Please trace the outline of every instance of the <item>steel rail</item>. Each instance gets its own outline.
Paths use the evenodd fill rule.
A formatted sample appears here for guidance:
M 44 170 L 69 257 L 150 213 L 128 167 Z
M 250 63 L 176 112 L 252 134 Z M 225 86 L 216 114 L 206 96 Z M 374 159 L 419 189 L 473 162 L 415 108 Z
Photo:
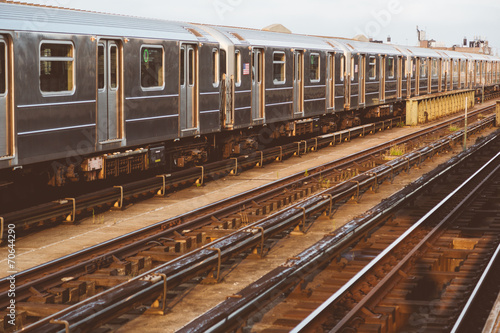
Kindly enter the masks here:
M 228 173 L 235 168 L 248 169 L 258 164 L 267 163 L 277 159 L 281 160 L 296 153 L 301 154 L 297 146 L 300 142 L 285 145 L 281 147 L 275 147 L 239 157 L 235 166 L 232 161 L 227 160 L 211 163 L 205 166 L 201 174 L 197 167 L 165 175 L 161 175 L 148 179 L 134 182 L 123 185 L 123 194 L 113 187 L 90 194 L 83 195 L 77 198 L 73 198 L 70 203 L 67 199 L 43 204 L 20 211 L 3 214 L 4 223 L 13 224 L 20 228 L 26 228 L 33 224 L 52 219 L 70 218 L 74 221 L 76 212 L 90 211 L 97 206 L 105 204 L 112 204 L 118 201 L 129 198 L 135 195 L 150 192 L 165 192 L 167 188 L 174 188 L 182 185 L 191 184 L 197 181 L 203 183 L 204 179 L 215 178 L 222 174 Z M 401 117 L 361 126 L 326 135 L 322 135 L 305 141 L 305 150 L 317 149 L 331 144 L 335 144 L 374 132 L 393 127 L 397 120 L 401 121 Z M 463 116 L 458 116 L 443 122 L 439 123 L 430 127 L 436 129 L 445 124 L 460 122 Z M 492 109 L 495 105 L 487 105 L 470 113 L 469 118 Z M 5 234 L 0 234 L 0 244 L 5 240 Z
M 216 215 L 223 215 L 235 210 L 244 205 L 256 200 L 263 193 L 271 194 L 284 189 L 288 183 L 309 181 L 327 169 L 336 168 L 348 163 L 354 161 L 362 155 L 372 155 L 380 152 L 393 145 L 401 144 L 438 128 L 444 128 L 449 124 L 445 123 L 427 130 L 422 130 L 409 135 L 365 150 L 325 164 L 309 170 L 309 176 L 305 177 L 303 173 L 299 173 L 243 193 L 228 200 L 223 200 L 189 213 L 174 217 L 117 238 L 61 258 L 17 274 L 18 291 L 21 296 L 23 289 L 23 281 L 30 280 L 33 286 L 36 280 L 40 283 L 45 283 L 52 278 L 75 274 L 84 266 L 95 265 L 107 260 L 111 260 L 112 255 L 118 256 L 132 250 L 140 244 L 128 245 L 124 246 L 118 253 L 114 249 L 128 243 L 131 239 L 138 240 L 142 245 L 158 237 L 166 237 L 176 231 L 201 225 L 202 215 L 206 218 Z M 3 305 L 9 285 L 7 278 L 2 278 L 0 284 L 0 306 Z M 54 277 L 47 275 L 49 271 L 57 272 Z M 483 127 L 488 123 L 483 120 Z M 94 256 L 90 261 L 86 258 Z M 63 269 L 60 267 L 69 267 Z
M 430 220 L 438 210 L 446 204 L 460 192 L 466 185 L 476 183 L 474 187 L 460 203 L 431 231 L 402 259 L 398 263 L 363 299 L 359 301 L 356 305 L 330 332 L 337 332 L 352 319 L 355 314 L 364 307 L 367 302 L 390 280 L 397 275 L 399 270 L 408 263 L 415 253 L 425 246 L 427 241 L 437 233 L 445 223 L 447 223 L 452 216 L 500 169 L 500 165 L 497 165 L 486 177 L 477 179 L 479 174 L 483 177 L 482 171 L 492 164 L 500 158 L 500 152 L 467 180 L 458 187 L 416 223 L 365 267 L 355 276 L 295 328 L 290 333 L 310 332 L 315 324 L 316 318 L 321 317 L 325 315 L 325 311 L 340 300 L 350 288 L 361 281 L 376 265 L 387 257 L 391 252 L 395 248 L 406 241 L 415 231 Z
M 244 319 L 246 315 L 255 311 L 262 307 L 261 300 L 268 300 L 294 286 L 316 268 L 321 267 L 330 261 L 332 257 L 377 226 L 380 222 L 385 220 L 385 216 L 390 215 L 404 203 L 413 198 L 417 193 L 422 191 L 430 184 L 435 182 L 448 172 L 457 167 L 477 150 L 486 146 L 494 140 L 493 138 L 477 145 L 474 151 L 468 151 L 451 160 L 386 200 L 361 217 L 355 219 L 332 234 L 325 236 L 322 240 L 287 262 L 264 276 L 238 293 L 238 297 L 228 299 L 191 322 L 178 331 L 178 333 L 197 332 L 209 332 L 228 331 L 237 328 Z
M 49 325 L 51 320 L 66 321 L 72 329 L 87 331 L 97 327 L 106 321 L 127 311 L 126 307 L 117 309 L 115 304 L 131 304 L 156 298 L 163 291 L 163 285 L 161 281 L 151 286 L 137 281 L 156 274 L 165 274 L 168 278 L 168 285 L 173 287 L 206 271 L 215 268 L 220 258 L 214 254 L 213 248 L 219 248 L 224 259 L 228 258 L 249 248 L 256 246 L 261 240 L 261 233 L 255 230 L 261 229 L 267 238 L 288 228 L 298 225 L 304 217 L 304 210 L 307 217 L 316 212 L 324 211 L 330 204 L 331 197 L 335 199 L 350 196 L 362 187 L 366 188 L 373 184 L 374 179 L 380 181 L 392 176 L 393 170 L 403 170 L 421 162 L 422 156 L 426 157 L 431 156 L 440 147 L 445 147 L 450 142 L 450 138 L 441 139 L 434 148 L 424 148 L 421 152 L 409 154 L 412 157 L 401 158 L 390 162 L 385 166 L 376 167 L 372 175 L 361 175 L 334 188 L 325 190 L 290 207 L 284 211 L 278 212 L 266 218 L 230 235 L 220 239 L 198 250 L 160 266 L 151 271 L 128 282 L 117 286 L 78 304 L 46 318 L 25 328 L 25 331 L 50 332 L 54 331 L 53 325 Z M 357 185 L 352 184 L 355 180 Z M 149 291 L 144 293 L 145 288 Z
M 69 276 L 79 276 L 89 270 L 96 270 L 103 264 L 112 262 L 114 256 L 121 257 L 129 253 L 138 253 L 145 244 L 160 237 L 168 237 L 177 231 L 181 231 L 187 228 L 192 228 L 197 225 L 202 225 L 210 221 L 210 217 L 236 210 L 242 205 L 255 200 L 259 189 L 255 189 L 234 198 L 239 204 L 228 204 L 220 213 L 214 213 L 224 206 L 224 202 L 219 202 L 191 213 L 160 222 L 150 227 L 144 228 L 104 243 L 50 262 L 46 264 L 19 273 L 16 277 L 18 298 L 22 298 L 24 294 L 29 295 L 29 290 L 31 286 L 45 290 L 58 284 L 61 278 Z M 9 286 L 8 278 L 3 278 L 0 282 L 3 291 L 0 295 L 0 304 L 7 306 L 8 301 L 7 294 Z M 341 161 L 354 160 L 354 156 L 349 156 Z M 269 187 L 263 185 L 262 189 L 269 194 Z M 311 175 L 306 180 L 311 180 L 315 173 L 311 171 Z M 301 174 L 296 176 L 300 179 L 305 177 Z M 245 199 L 246 194 L 255 195 Z M 483 127 L 488 120 L 482 120 Z M 279 191 L 283 188 L 279 187 L 274 191 Z M 317 169 L 324 171 L 323 166 Z M 181 223 L 181 222 L 191 220 L 191 222 Z M 209 220 L 203 223 L 203 219 Z M 295 177 L 290 175 L 289 179 Z
M 467 318 L 468 314 L 472 309 L 473 303 L 477 301 L 484 284 L 488 277 L 495 268 L 494 266 L 499 264 L 497 263 L 500 259 L 500 245 L 498 245 L 494 254 L 490 261 L 469 298 L 464 308 L 451 331 L 451 333 L 465 332 L 464 327 L 467 323 Z

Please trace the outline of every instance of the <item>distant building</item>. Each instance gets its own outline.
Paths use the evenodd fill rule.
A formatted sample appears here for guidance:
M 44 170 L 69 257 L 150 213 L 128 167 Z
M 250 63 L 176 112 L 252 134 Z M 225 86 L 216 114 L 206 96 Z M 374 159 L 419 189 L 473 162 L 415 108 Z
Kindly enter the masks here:
M 420 31 L 417 25 L 417 31 L 420 47 L 427 48 L 437 49 L 442 50 L 449 50 L 461 52 L 473 53 L 480 54 L 493 55 L 492 49 L 489 45 L 488 41 L 479 37 L 474 37 L 474 39 L 468 42 L 467 38 L 465 37 L 462 45 L 455 45 L 451 47 L 446 47 L 446 44 L 443 42 L 438 42 L 434 40 L 428 40 L 426 32 L 421 30 Z

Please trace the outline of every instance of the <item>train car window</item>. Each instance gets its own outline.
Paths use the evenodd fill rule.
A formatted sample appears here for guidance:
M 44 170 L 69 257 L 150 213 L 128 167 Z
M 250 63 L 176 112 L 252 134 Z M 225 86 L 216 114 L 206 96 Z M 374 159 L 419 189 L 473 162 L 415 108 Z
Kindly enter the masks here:
M 387 74 L 389 79 L 393 79 L 395 76 L 395 64 L 394 57 L 388 57 L 387 60 Z
M 194 86 L 195 66 L 195 54 L 193 49 L 189 49 L 188 53 L 189 71 L 189 78 L 188 83 L 190 86 Z
M 355 81 L 355 76 L 357 73 L 355 63 L 355 61 L 354 57 L 351 57 L 351 69 L 350 67 L 351 75 L 351 81 Z
M 235 83 L 238 88 L 241 84 L 241 56 L 240 51 L 235 51 L 235 70 L 234 68 L 235 74 Z
M 181 48 L 180 61 L 180 85 L 183 86 L 185 85 L 185 49 L 183 48 Z
M 421 58 L 420 61 L 420 77 L 425 78 L 427 75 L 427 59 Z
M 6 46 L 4 42 L 0 40 L 0 94 L 3 94 L 2 95 L 6 93 L 6 84 L 7 80 L 6 75 Z
M 286 80 L 286 60 L 285 53 L 283 52 L 275 52 L 273 56 L 273 80 L 274 84 L 284 84 Z
M 432 77 L 438 77 L 438 60 L 436 59 L 432 59 L 432 63 L 431 72 Z
M 119 76 L 118 67 L 118 49 L 116 45 L 112 45 L 110 48 L 110 77 L 111 83 L 110 85 L 111 89 L 117 89 L 118 87 L 118 74 Z
M 220 78 L 222 81 L 222 76 L 227 73 L 226 64 L 226 51 L 222 50 L 220 50 L 219 60 Z
M 368 73 L 369 79 L 376 79 L 377 75 L 376 67 L 376 57 L 372 56 L 369 59 L 369 69 Z
M 98 47 L 98 78 L 97 76 L 98 82 L 98 89 L 102 91 L 105 87 L 105 54 L 104 52 L 105 48 L 103 44 L 99 44 Z
M 319 82 L 320 80 L 320 58 L 319 54 L 315 53 L 312 53 L 310 57 L 311 61 L 310 68 L 310 78 L 311 82 Z
M 341 58 L 340 69 L 341 73 L 340 78 L 341 81 L 344 81 L 345 73 L 346 75 L 345 64 L 345 56 L 342 56 Z
M 143 46 L 140 51 L 141 59 L 141 84 L 142 88 L 147 88 L 164 87 L 164 50 L 162 46 Z
M 40 87 L 41 91 L 45 93 L 68 92 L 73 91 L 74 87 L 74 48 L 72 43 L 68 42 L 53 42 L 49 43 L 42 43 L 40 49 L 40 73 L 39 71 Z
M 263 69 L 262 58 L 262 53 L 261 53 L 257 56 L 258 60 L 258 65 L 257 78 L 257 82 L 260 83 L 262 82 Z
M 216 49 L 214 49 L 212 53 L 212 58 L 213 78 L 213 85 L 214 87 L 218 87 L 219 83 L 220 70 L 219 66 L 220 64 L 219 55 L 219 51 Z

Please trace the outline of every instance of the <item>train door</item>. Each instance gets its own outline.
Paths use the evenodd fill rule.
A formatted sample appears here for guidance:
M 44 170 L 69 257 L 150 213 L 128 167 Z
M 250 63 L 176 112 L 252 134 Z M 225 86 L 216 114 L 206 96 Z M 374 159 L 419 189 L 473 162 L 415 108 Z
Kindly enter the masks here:
M 354 54 L 351 56 L 350 71 L 350 109 L 354 109 L 358 108 L 359 104 L 359 56 Z
M 398 56 L 397 59 L 397 99 L 400 100 L 401 100 L 402 96 L 403 76 L 403 58 L 400 56 Z
M 413 98 L 413 96 L 418 96 L 418 75 L 417 68 L 418 62 L 418 58 L 414 57 L 410 57 L 410 67 L 409 71 L 410 75 L 410 94 Z
M 9 130 L 11 123 L 11 109 L 9 101 L 9 88 L 11 88 L 9 84 L 10 80 L 9 71 L 9 48 L 6 40 L 0 34 L 0 158 L 12 155 L 11 148 L 11 134 Z
M 304 55 L 303 51 L 295 51 L 294 54 L 294 113 L 297 115 L 303 115 L 304 109 Z
M 258 120 L 264 118 L 264 98 L 265 94 L 264 73 L 264 49 L 253 49 L 252 54 L 252 116 L 253 120 Z
M 380 56 L 380 100 L 381 102 L 385 102 L 386 94 L 386 57 L 384 56 Z
M 112 40 L 100 40 L 98 44 L 98 99 L 98 138 L 99 142 L 114 141 L 121 138 L 122 107 L 121 98 L 120 75 L 122 72 L 122 66 L 120 58 L 120 49 L 118 43 Z
M 335 54 L 333 53 L 328 53 L 327 70 L 327 85 L 326 89 L 327 93 L 327 111 L 333 111 L 335 108 L 335 80 Z
M 181 131 L 195 130 L 198 126 L 198 50 L 196 45 L 188 44 L 182 44 L 180 48 L 180 77 L 179 81 L 180 93 L 180 127 Z
M 364 106 L 365 102 L 366 82 L 366 57 L 365 55 L 361 55 L 359 59 L 359 104 Z
M 335 65 L 335 110 L 338 111 L 344 110 L 346 102 L 345 95 L 345 86 L 344 82 L 345 76 L 345 59 L 346 59 L 345 55 L 341 53 L 338 53 L 334 55 L 336 56 Z

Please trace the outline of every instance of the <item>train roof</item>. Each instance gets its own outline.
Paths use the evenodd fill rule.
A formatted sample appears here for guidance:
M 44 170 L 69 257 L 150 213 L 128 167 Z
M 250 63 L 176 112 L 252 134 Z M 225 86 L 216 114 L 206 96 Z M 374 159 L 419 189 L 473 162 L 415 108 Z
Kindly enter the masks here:
M 338 48 L 324 39 L 319 37 L 304 35 L 258 30 L 239 28 L 233 27 L 215 26 L 211 25 L 210 27 L 220 32 L 234 44 L 237 45 L 245 45 L 260 46 L 290 48 L 299 48 L 323 50 L 339 50 Z
M 355 40 L 349 40 L 334 38 L 328 38 L 334 41 L 345 46 L 348 50 L 354 53 L 378 54 L 399 55 L 404 55 L 400 50 L 393 45 L 389 44 L 385 44 L 369 42 L 363 42 Z
M 197 42 L 202 41 L 215 41 L 211 36 L 189 23 L 150 19 L 128 16 L 65 9 L 14 3 L 0 3 L 0 30 L 31 31 L 54 33 L 65 33 L 104 36 L 128 37 L 181 40 Z

